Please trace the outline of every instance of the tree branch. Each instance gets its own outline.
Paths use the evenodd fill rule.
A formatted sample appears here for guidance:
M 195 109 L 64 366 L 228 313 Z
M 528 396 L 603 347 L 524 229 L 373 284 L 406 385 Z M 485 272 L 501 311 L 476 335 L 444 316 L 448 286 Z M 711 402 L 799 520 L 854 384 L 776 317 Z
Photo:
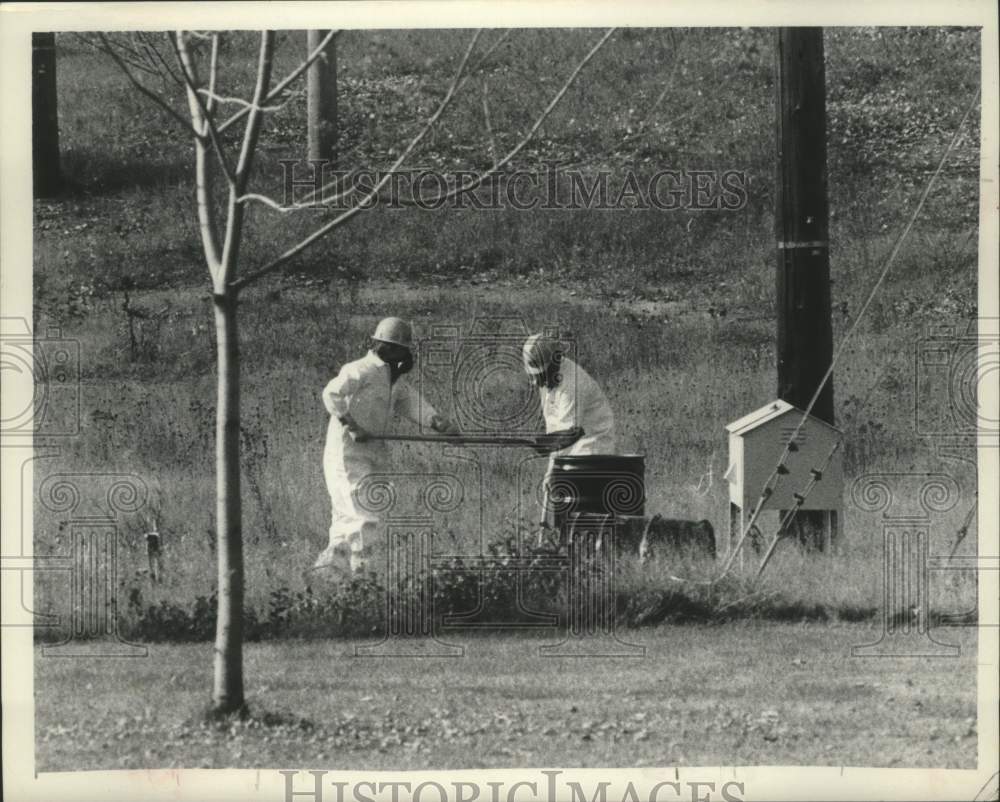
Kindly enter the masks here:
M 139 49 L 123 35 L 107 39 L 108 45 L 114 48 L 125 62 L 141 71 L 162 79 L 161 70 L 149 53 Z M 93 35 L 85 35 L 76 33 L 71 35 L 101 53 L 106 52 L 105 48 L 95 43 L 92 39 Z M 138 40 L 138 33 L 132 36 Z
M 217 82 L 218 70 L 219 35 L 213 32 L 212 37 L 208 93 L 208 100 L 206 105 L 207 111 L 210 115 L 214 115 L 214 101 Z
M 186 43 L 183 39 L 184 33 L 179 31 L 172 35 L 168 35 L 181 68 L 183 78 L 186 86 L 191 116 L 203 136 L 207 133 L 214 149 L 221 168 L 231 187 L 235 182 L 235 174 L 225 154 L 219 133 L 215 125 L 214 116 L 206 107 L 199 93 L 197 72 Z
M 282 205 L 272 199 L 261 195 L 253 194 L 245 196 L 247 200 L 259 202 L 275 211 L 283 214 L 288 212 L 311 209 L 323 206 L 334 206 L 358 191 L 358 187 L 354 185 L 332 196 L 327 196 L 327 191 L 339 184 L 339 178 L 320 187 L 305 196 L 305 199 L 297 203 Z M 467 71 L 466 75 L 454 89 L 454 94 L 460 92 L 471 74 L 482 66 L 497 49 L 501 45 L 510 37 L 510 29 L 502 33 L 492 45 L 486 50 L 473 68 Z M 352 175 L 358 171 L 352 171 L 349 175 Z M 346 157 L 345 153 L 342 158 Z
M 235 181 L 230 187 L 227 211 L 227 227 L 223 244 L 222 264 L 217 291 L 238 290 L 229 283 L 237 266 L 246 206 L 239 199 L 245 191 L 253 165 L 254 156 L 263 119 L 262 103 L 269 92 L 273 58 L 275 33 L 269 30 L 262 31 L 257 73 L 252 102 L 253 106 L 249 111 L 240 154 L 235 171 Z
M 301 75 L 322 55 L 325 48 L 341 31 L 332 29 L 320 42 L 316 49 L 297 67 L 284 79 L 275 86 L 264 99 L 261 105 L 267 104 L 276 98 L 293 82 Z M 248 107 L 237 112 L 218 126 L 218 131 L 221 133 L 240 120 L 251 111 Z
M 209 104 L 215 102 L 239 105 L 247 111 L 254 107 L 250 101 L 235 97 L 218 95 L 213 91 L 201 87 L 198 92 L 206 98 Z M 275 112 L 280 110 L 286 105 L 287 100 L 276 105 L 270 106 L 261 106 L 260 110 L 266 112 Z
M 441 105 L 422 130 L 385 175 L 357 205 L 345 211 L 272 261 L 235 282 L 234 289 L 241 289 L 281 266 L 329 232 L 351 219 L 364 209 L 369 208 L 368 202 L 377 195 L 393 173 L 422 139 L 441 115 L 453 97 L 457 87 L 465 83 L 462 75 L 476 41 L 474 37 L 458 69 L 447 94 Z M 487 176 L 496 172 L 516 156 L 531 139 L 566 93 L 581 72 L 614 33 L 616 29 L 610 28 L 579 63 L 522 140 L 504 159 L 496 163 L 492 168 L 464 186 L 440 196 L 446 198 L 477 188 Z
M 207 157 L 207 139 L 201 131 L 207 126 L 202 119 L 202 108 L 196 101 L 197 93 L 193 92 L 188 81 L 187 95 L 190 114 L 199 133 L 196 137 L 195 148 L 196 162 L 195 166 L 197 207 L 200 232 L 205 256 L 213 281 L 218 282 L 222 271 L 216 211 L 212 201 L 212 175 Z M 179 32 L 171 41 L 182 70 L 187 77 L 188 71 L 185 61 L 189 61 L 189 55 L 183 33 Z
M 492 45 L 490 45 L 477 62 L 475 66 L 470 70 L 470 74 L 477 72 L 485 63 L 489 58 L 511 35 L 511 30 L 509 29 L 503 32 Z M 463 79 L 463 84 L 466 81 Z
M 576 67 L 523 138 L 503 159 L 496 163 L 488 170 L 471 179 L 461 186 L 447 192 L 428 198 L 421 197 L 419 201 L 399 199 L 393 201 L 404 206 L 412 206 L 439 203 L 478 188 L 486 178 L 498 172 L 510 162 L 531 140 L 541 126 L 565 95 L 583 69 L 603 46 L 617 29 L 613 28 L 606 31 L 604 35 Z
M 282 214 L 313 209 L 322 209 L 342 201 L 359 191 L 357 184 L 352 183 L 349 187 L 333 196 L 324 196 L 317 200 L 310 199 L 316 195 L 316 190 L 306 196 L 307 200 L 301 202 L 289 204 L 282 204 L 270 197 L 259 193 L 247 193 L 240 197 L 240 201 L 260 203 Z M 358 171 L 353 171 L 343 176 L 343 183 L 354 177 Z M 327 189 L 336 183 L 332 182 L 321 189 Z
M 646 128 L 653 114 L 657 110 L 671 88 L 675 86 L 674 82 L 680 61 L 675 49 L 671 70 L 664 83 L 663 89 L 648 109 L 642 119 L 637 125 L 634 133 L 626 135 L 618 145 L 624 145 L 629 144 L 646 132 Z M 686 114 L 671 118 L 671 124 L 675 125 L 678 120 L 690 115 L 691 111 Z
M 236 192 L 241 195 L 246 187 L 253 161 L 264 113 L 264 100 L 268 94 L 273 63 L 274 31 L 263 31 L 259 57 L 257 79 L 240 155 L 236 169 Z
M 151 100 L 182 126 L 187 133 L 192 134 L 197 138 L 201 135 L 174 109 L 158 94 L 148 88 L 136 79 L 123 60 L 108 41 L 104 33 L 97 34 L 102 42 L 101 50 L 111 57 L 132 85 L 142 94 Z
M 463 76 L 470 57 L 477 43 L 482 31 L 477 30 L 470 41 L 446 94 L 435 112 L 386 173 L 359 204 L 347 210 L 269 263 L 233 283 L 234 289 L 239 289 L 257 280 L 289 260 L 327 233 L 353 217 L 365 207 L 366 202 L 377 196 L 394 171 L 399 167 L 433 127 L 450 104 L 459 86 L 463 81 Z
M 482 104 L 486 129 L 489 137 L 491 159 L 495 165 L 497 156 L 497 149 L 496 142 L 491 122 L 488 101 L 488 82 L 484 77 L 482 85 L 483 90 L 482 95 Z
M 161 64 L 160 77 L 166 83 L 163 71 L 164 69 L 177 86 L 183 89 L 184 84 L 181 78 L 175 73 L 173 69 L 154 44 L 150 42 L 142 32 L 137 32 L 137 37 L 143 45 L 147 55 L 151 62 Z M 150 54 L 156 58 L 154 62 Z
M 308 206 L 301 206 L 297 205 L 287 206 L 282 204 L 268 196 L 258 193 L 248 193 L 241 196 L 236 200 L 241 203 L 256 202 L 268 207 L 275 211 L 284 214 L 303 210 L 307 208 L 323 208 L 318 205 Z
M 119 54 L 124 62 L 147 74 L 161 79 L 163 78 L 161 70 L 157 68 L 155 60 L 147 53 L 139 51 L 123 42 L 120 41 L 115 43 Z

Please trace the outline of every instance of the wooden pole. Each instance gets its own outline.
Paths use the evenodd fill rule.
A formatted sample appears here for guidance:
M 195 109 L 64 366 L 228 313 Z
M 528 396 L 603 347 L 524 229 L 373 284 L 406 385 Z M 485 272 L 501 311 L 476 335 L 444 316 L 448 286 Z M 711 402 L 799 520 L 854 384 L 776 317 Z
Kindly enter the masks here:
M 826 152 L 825 83 L 823 32 L 821 28 L 783 28 L 778 30 L 778 80 L 777 127 L 778 165 L 776 205 L 778 338 L 778 396 L 803 409 L 807 406 L 833 357 L 830 288 Z M 824 387 L 811 414 L 834 424 L 832 378 Z
M 57 99 L 55 34 L 50 32 L 34 32 L 32 36 L 32 157 L 34 193 L 36 197 L 48 197 L 57 193 L 61 187 Z
M 777 39 L 777 163 L 775 216 L 777 265 L 777 373 L 779 398 L 805 410 L 833 359 L 828 230 L 825 85 L 823 28 L 778 28 Z M 796 517 L 805 540 L 822 549 L 823 511 L 800 511 Z M 810 413 L 820 419 L 834 424 L 833 376 L 829 378 Z
M 338 106 L 336 41 L 334 37 L 325 47 L 321 56 L 310 65 L 307 76 L 307 105 L 308 159 L 312 161 L 328 161 L 331 167 L 336 165 L 337 125 Z M 315 50 L 328 32 L 324 30 L 308 30 L 307 35 L 307 53 Z

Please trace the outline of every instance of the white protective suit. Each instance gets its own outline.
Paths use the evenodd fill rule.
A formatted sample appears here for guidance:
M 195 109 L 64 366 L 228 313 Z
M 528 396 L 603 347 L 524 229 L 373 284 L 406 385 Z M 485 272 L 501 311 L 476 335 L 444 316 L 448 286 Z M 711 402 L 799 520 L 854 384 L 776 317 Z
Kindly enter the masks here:
M 598 384 L 587 372 L 568 357 L 562 356 L 560 364 L 561 381 L 555 388 L 540 387 L 540 399 L 547 434 L 581 427 L 585 435 L 567 448 L 554 452 L 550 456 L 544 482 L 546 502 L 543 507 L 543 518 L 547 517 L 549 510 L 547 489 L 552 475 L 555 457 L 600 454 L 615 454 L 617 450 L 614 415 L 606 396 Z
M 324 474 L 332 506 L 332 521 L 329 531 L 329 544 L 316 561 L 315 567 L 330 565 L 355 570 L 365 568 L 365 538 L 371 538 L 378 523 L 378 515 L 359 504 L 358 489 L 365 476 L 387 470 L 388 450 L 385 441 L 356 442 L 339 419 L 349 413 L 355 422 L 369 434 L 389 434 L 392 415 L 399 415 L 429 428 L 436 412 L 402 376 L 390 384 L 390 366 L 370 350 L 364 357 L 344 365 L 337 376 L 322 391 L 322 400 L 330 416 L 324 455 Z

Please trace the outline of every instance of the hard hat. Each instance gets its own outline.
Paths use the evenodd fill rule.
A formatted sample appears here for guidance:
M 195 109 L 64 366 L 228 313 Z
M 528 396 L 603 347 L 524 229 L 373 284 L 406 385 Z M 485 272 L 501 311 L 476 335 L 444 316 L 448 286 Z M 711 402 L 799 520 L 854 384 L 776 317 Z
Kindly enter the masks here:
M 373 339 L 383 342 L 394 344 L 408 348 L 412 348 L 412 327 L 408 322 L 396 317 L 387 317 L 379 322 L 373 335 Z
M 557 358 L 561 356 L 562 350 L 561 344 L 556 340 L 540 334 L 533 334 L 526 341 L 523 347 L 522 354 L 525 372 L 535 376 L 545 373 L 551 363 Z

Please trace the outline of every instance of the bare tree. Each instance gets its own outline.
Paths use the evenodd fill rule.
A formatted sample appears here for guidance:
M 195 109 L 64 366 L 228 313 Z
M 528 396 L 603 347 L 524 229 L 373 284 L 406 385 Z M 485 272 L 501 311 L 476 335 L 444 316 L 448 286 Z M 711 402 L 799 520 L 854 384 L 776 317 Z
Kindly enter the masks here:
M 223 715 L 245 709 L 242 658 L 242 612 L 244 593 L 244 560 L 241 521 L 240 457 L 240 363 L 237 310 L 240 291 L 285 264 L 365 210 L 373 207 L 391 178 L 439 121 L 474 72 L 485 64 L 510 33 L 503 33 L 470 64 L 479 47 L 482 31 L 474 32 L 445 94 L 436 109 L 372 188 L 331 191 L 335 186 L 323 186 L 297 202 L 281 202 L 261 192 L 249 191 L 264 117 L 288 100 L 290 88 L 329 48 L 338 32 L 328 31 L 295 69 L 276 83 L 272 80 L 276 39 L 274 31 L 260 31 L 255 80 L 248 98 L 226 97 L 217 90 L 220 71 L 220 33 L 179 31 L 166 34 L 162 41 L 145 34 L 125 36 L 98 35 L 92 42 L 114 60 L 136 90 L 160 107 L 194 142 L 195 199 L 203 253 L 211 281 L 218 363 L 216 437 L 216 522 L 218 542 L 218 608 L 214 666 L 213 712 Z M 240 275 L 241 254 L 248 204 L 259 203 L 280 214 L 341 205 L 346 196 L 354 196 L 354 204 L 259 266 Z M 606 31 L 576 65 L 519 142 L 500 159 L 494 153 L 491 167 L 466 179 L 462 185 L 428 202 L 474 190 L 489 176 L 503 169 L 530 141 L 582 71 L 613 34 L 613 29 Z M 170 89 L 180 89 L 187 100 L 186 114 L 172 105 Z M 243 132 L 234 145 L 225 133 L 240 124 Z M 222 181 L 218 194 L 213 182 Z
M 315 162 L 326 160 L 336 163 L 336 147 L 338 135 L 337 119 L 338 115 L 337 62 L 336 40 L 332 38 L 323 50 L 322 55 L 313 62 L 308 71 L 307 89 L 307 118 L 308 160 Z M 307 53 L 314 51 L 328 32 L 321 30 L 309 30 L 307 36 Z

